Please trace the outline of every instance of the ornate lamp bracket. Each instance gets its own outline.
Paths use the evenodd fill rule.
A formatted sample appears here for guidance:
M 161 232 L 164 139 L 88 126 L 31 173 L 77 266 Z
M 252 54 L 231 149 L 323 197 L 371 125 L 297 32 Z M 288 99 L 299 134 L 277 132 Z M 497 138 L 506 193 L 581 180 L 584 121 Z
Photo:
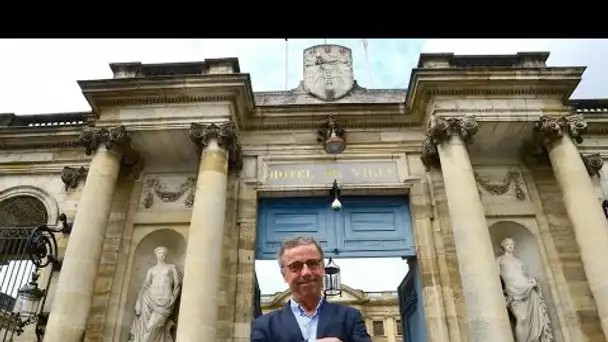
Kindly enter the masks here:
M 344 128 L 330 115 L 329 118 L 324 122 L 323 122 L 317 130 L 317 142 L 323 144 L 325 151 L 330 154 L 338 154 L 344 151 L 346 147 L 346 132 Z

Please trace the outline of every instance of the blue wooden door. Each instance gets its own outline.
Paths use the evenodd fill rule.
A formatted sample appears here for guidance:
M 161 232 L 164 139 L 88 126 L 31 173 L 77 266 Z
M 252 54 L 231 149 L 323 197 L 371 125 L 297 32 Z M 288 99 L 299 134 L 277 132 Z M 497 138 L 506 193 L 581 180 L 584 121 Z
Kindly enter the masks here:
M 419 267 L 416 257 L 408 258 L 409 271 L 402 282 L 397 289 L 398 293 L 400 311 L 403 337 L 403 342 L 427 342 L 427 334 L 422 297 L 422 288 L 420 280 Z
M 367 196 L 365 197 L 341 197 L 342 210 L 335 212 L 330 207 L 330 199 L 323 197 L 289 198 L 269 198 L 261 199 L 258 206 L 257 245 L 257 259 L 275 259 L 282 240 L 299 235 L 313 236 L 322 246 L 328 256 L 337 256 L 345 258 L 354 257 L 406 257 L 415 255 L 415 251 L 408 196 Z

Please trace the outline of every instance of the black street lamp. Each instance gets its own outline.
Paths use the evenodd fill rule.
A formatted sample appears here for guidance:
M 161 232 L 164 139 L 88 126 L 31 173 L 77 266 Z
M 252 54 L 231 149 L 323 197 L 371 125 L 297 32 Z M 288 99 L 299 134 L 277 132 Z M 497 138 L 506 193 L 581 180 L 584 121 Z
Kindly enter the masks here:
M 329 297 L 339 295 L 341 296 L 342 292 L 341 290 L 340 271 L 340 267 L 335 263 L 330 256 L 327 266 L 325 267 L 324 286 L 324 296 Z
M 61 214 L 59 219 L 61 223 L 55 228 L 48 227 L 47 225 L 42 225 L 34 229 L 30 234 L 25 245 L 23 252 L 27 255 L 29 260 L 34 264 L 35 268 L 31 275 L 30 281 L 18 290 L 15 302 L 15 306 L 12 311 L 10 320 L 13 322 L 14 332 L 17 336 L 21 335 L 24 331 L 24 327 L 35 323 L 35 331 L 38 342 L 42 341 L 44 333 L 44 329 L 48 319 L 48 313 L 43 312 L 46 301 L 49 286 L 54 272 L 59 270 L 61 266 L 61 261 L 58 257 L 58 247 L 55 235 L 59 233 L 69 234 L 71 227 L 71 223 L 68 223 L 64 214 Z M 50 265 L 51 267 L 51 273 L 48 277 L 47 283 L 44 289 L 39 288 L 38 284 L 38 280 L 40 276 L 40 271 Z
M 17 304 L 17 310 L 14 310 L 19 313 L 21 317 L 26 317 L 28 318 L 37 316 L 39 312 L 41 302 L 46 294 L 46 290 L 40 289 L 37 282 L 39 278 L 38 270 L 36 270 L 32 273 L 30 282 L 19 289 L 18 292 L 16 304 Z

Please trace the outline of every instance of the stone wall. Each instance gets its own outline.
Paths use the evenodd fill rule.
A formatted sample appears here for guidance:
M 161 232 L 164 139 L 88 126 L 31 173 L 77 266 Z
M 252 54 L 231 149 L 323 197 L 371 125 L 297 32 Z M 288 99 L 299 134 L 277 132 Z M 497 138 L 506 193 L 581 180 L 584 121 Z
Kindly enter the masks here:
M 80 181 L 75 188 L 66 189 L 65 185 L 61 179 L 61 173 L 64 166 L 78 167 L 88 164 L 85 154 L 80 150 L 65 149 L 61 151 L 43 150 L 36 151 L 24 150 L 12 152 L 4 151 L 0 155 L 0 201 L 16 196 L 32 196 L 42 201 L 47 210 L 48 225 L 53 226 L 59 223 L 58 218 L 61 213 L 65 214 L 68 222 L 73 222 L 84 181 Z M 50 280 L 49 292 L 44 310 L 46 313 L 51 309 L 58 276 L 55 272 Z M 24 327 L 23 335 L 14 336 L 14 341 L 18 342 L 35 340 L 34 325 Z M 63 257 L 70 235 L 57 234 L 58 252 L 59 257 Z M 50 266 L 42 270 L 38 286 L 45 286 L 51 271 Z
M 223 261 L 222 259 L 221 285 L 218 297 L 218 312 L 217 335 L 217 341 L 231 341 L 237 305 L 236 304 L 237 279 L 239 230 L 237 223 L 237 216 L 239 192 L 239 181 L 238 176 L 232 175 L 228 181 L 226 216 L 224 230 Z
M 550 167 L 534 168 L 530 170 L 522 165 L 520 180 L 526 198 L 522 203 L 514 198 L 513 194 L 492 195 L 480 188 L 480 193 L 488 218 L 488 225 L 497 222 L 522 222 L 536 237 L 542 257 L 542 269 L 548 275 L 546 300 L 555 301 L 551 316 L 558 341 L 604 341 L 596 307 L 586 280 L 578 246 L 562 200 L 562 196 Z M 440 281 L 443 287 L 444 307 L 451 340 L 468 341 L 467 312 L 460 277 L 457 253 L 452 234 L 448 207 L 441 172 L 433 169 L 429 175 L 429 179 L 436 218 L 436 222 L 439 226 L 435 243 L 435 251 Z M 514 170 L 513 166 L 496 167 L 490 166 L 491 172 L 481 172 L 489 167 L 475 166 L 477 172 L 492 180 L 493 185 L 500 184 L 500 180 L 508 170 Z M 426 292 L 430 281 L 423 273 L 422 280 Z M 546 233 L 544 228 L 545 222 L 550 232 Z M 424 302 L 427 310 L 428 303 Z
M 131 319 L 133 288 L 139 286 L 138 273 L 142 272 L 135 267 L 136 258 L 150 259 L 150 251 L 145 250 L 143 256 L 135 251 L 143 238 L 160 229 L 168 229 L 178 231 L 187 238 L 187 226 L 189 222 L 190 210 L 175 202 L 167 203 L 157 200 L 151 212 L 141 208 L 147 190 L 142 183 L 146 176 L 144 172 L 137 181 L 121 178 L 117 185 L 107 234 L 97 279 L 93 304 L 88 321 L 85 340 L 89 342 L 122 340 L 127 337 Z M 218 312 L 217 341 L 231 341 L 233 325 L 239 307 L 236 303 L 237 272 L 239 228 L 236 222 L 239 188 L 239 178 L 233 175 L 229 179 L 228 185 L 224 245 L 221 279 L 221 287 L 218 294 Z M 181 174 L 165 174 L 179 181 L 188 176 Z M 186 195 L 182 195 L 178 202 L 182 202 Z M 178 264 L 184 260 L 175 260 Z
M 559 258 L 556 266 L 560 267 L 566 282 L 566 286 L 574 306 L 576 317 L 566 317 L 570 320 L 577 320 L 586 341 L 605 341 L 598 316 L 596 305 L 588 285 L 575 235 L 564 206 L 560 190 L 550 167 L 532 169 L 531 173 L 542 201 L 542 209 L 549 224 L 551 236 L 557 249 Z
M 126 218 L 130 208 L 134 203 L 130 202 L 130 197 L 134 183 L 132 179 L 126 179 L 122 176 L 117 182 L 112 205 L 101 259 L 99 264 L 92 305 L 88 319 L 85 337 L 86 342 L 100 341 L 103 340 L 104 330 L 108 314 L 108 307 L 112 298 L 113 282 L 117 270 L 119 266 L 118 261 L 121 250 L 125 248 L 125 243 L 122 238 L 125 225 Z
M 254 295 L 255 263 L 256 233 L 257 207 L 257 193 L 253 188 L 251 182 L 247 182 L 246 179 L 241 179 L 239 184 L 240 188 L 237 214 L 238 218 L 236 223 L 239 229 L 237 249 L 236 278 L 234 316 L 234 320 L 232 337 L 234 342 L 245 342 L 249 341 L 249 337 L 252 319 L 253 319 Z M 253 163 L 256 160 L 249 160 Z
M 407 173 L 419 180 L 410 190 L 416 242 L 422 271 L 423 298 L 428 326 L 442 329 L 441 324 L 444 319 L 450 341 L 468 341 L 467 318 L 459 271 L 457 254 L 450 226 L 450 219 L 441 171 L 435 170 L 425 173 L 417 153 L 408 153 L 407 158 Z M 571 336 L 575 336 L 580 325 L 581 337 L 591 341 L 603 341 L 597 311 L 583 271 L 578 247 L 561 198 L 561 194 L 550 167 L 539 167 L 529 170 L 522 166 L 524 192 L 528 196 L 526 204 L 516 200 L 512 191 L 500 196 L 491 195 L 480 188 L 480 193 L 487 213 L 491 216 L 508 216 L 514 213 L 522 217 L 533 215 L 542 226 L 542 220 L 547 220 L 551 235 L 543 235 L 542 239 L 551 239 L 556 249 L 557 261 L 548 256 L 559 295 L 566 304 L 559 308 Z M 257 198 L 258 156 L 247 156 L 242 174 L 229 177 L 224 245 L 217 333 L 217 341 L 247 341 L 252 317 Z M 125 294 L 120 290 L 130 278 L 127 265 L 133 245 L 132 239 L 143 194 L 141 179 L 135 181 L 129 178 L 121 177 L 117 186 L 95 290 L 95 295 L 87 326 L 86 342 L 116 340 L 115 331 L 118 323 L 113 314 L 130 308 L 123 307 Z M 70 220 L 74 218 L 83 182 L 75 189 L 65 190 L 58 169 L 52 174 L 8 175 L 1 180 L 2 189 L 17 189 L 21 186 L 37 187 L 48 193 L 57 202 L 58 212 L 65 212 Z M 400 140 L 416 136 L 418 132 L 388 134 L 370 131 L 353 133 L 353 140 L 369 148 L 368 142 L 379 137 L 389 139 L 387 147 L 391 150 L 403 146 Z M 483 166 L 474 167 L 485 177 L 498 182 L 511 167 Z M 187 227 L 189 211 L 181 211 L 179 221 Z M 156 208 L 156 217 L 178 215 Z M 256 135 L 257 142 L 267 143 L 267 138 Z M 575 307 L 573 316 L 569 314 L 568 305 Z M 64 248 L 67 239 L 61 239 L 60 243 Z M 439 334 L 435 328 L 430 334 Z M 540 211 L 532 209 L 536 204 Z M 564 340 L 578 342 L 572 338 Z
M 434 195 L 434 204 L 437 215 L 436 219 L 439 231 L 436 237 L 436 245 L 437 261 L 440 267 L 441 281 L 445 298 L 446 317 L 450 331 L 450 340 L 459 341 L 468 341 L 468 330 L 466 309 L 459 269 L 458 260 L 452 232 L 447 200 L 441 172 L 433 169 L 430 173 L 430 185 Z M 427 286 L 423 277 L 423 286 Z

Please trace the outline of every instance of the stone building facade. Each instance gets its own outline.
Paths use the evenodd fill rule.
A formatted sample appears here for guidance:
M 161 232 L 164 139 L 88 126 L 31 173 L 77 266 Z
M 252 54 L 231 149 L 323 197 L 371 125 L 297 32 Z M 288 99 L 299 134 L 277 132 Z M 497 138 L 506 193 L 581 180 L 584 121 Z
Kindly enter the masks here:
M 515 239 L 516 253 L 539 283 L 549 311 L 555 342 L 605 341 L 608 334 L 608 225 L 603 207 L 607 188 L 602 166 L 608 151 L 608 100 L 569 100 L 582 77 L 584 67 L 546 67 L 547 53 L 521 53 L 503 56 L 458 56 L 451 54 L 422 54 L 406 89 L 365 89 L 355 83 L 349 49 L 328 45 L 305 50 L 304 80 L 295 90 L 253 93 L 249 74 L 242 73 L 237 59 L 214 59 L 196 63 L 152 64 L 130 63 L 112 64 L 113 79 L 78 81 L 92 112 L 24 116 L 0 115 L 0 204 L 4 227 L 14 208 L 44 207 L 43 223 L 60 226 L 62 213 L 71 225 L 70 233 L 57 235 L 62 269 L 52 275 L 45 311 L 50 311 L 44 337 L 44 342 L 128 341 L 138 292 L 148 268 L 154 265 L 154 249 L 161 244 L 169 249 L 168 259 L 183 277 L 180 299 L 175 313 L 177 342 L 212 341 L 247 342 L 256 304 L 255 258 L 271 255 L 277 241 L 260 242 L 262 200 L 279 197 L 284 203 L 301 196 L 327 198 L 335 178 L 344 197 L 399 196 L 407 199 L 402 240 L 393 236 L 383 241 L 395 255 L 404 253 L 415 267 L 417 312 L 424 324 L 415 328 L 431 342 L 513 341 L 512 328 L 495 259 L 505 236 Z M 373 236 L 362 232 L 356 241 L 341 241 L 353 254 L 382 256 L 385 249 L 374 249 Z M 348 142 L 343 152 L 328 150 L 342 139 Z M 29 199 L 28 206 L 8 206 L 15 199 Z M 33 340 L 27 331 L 18 338 Z

